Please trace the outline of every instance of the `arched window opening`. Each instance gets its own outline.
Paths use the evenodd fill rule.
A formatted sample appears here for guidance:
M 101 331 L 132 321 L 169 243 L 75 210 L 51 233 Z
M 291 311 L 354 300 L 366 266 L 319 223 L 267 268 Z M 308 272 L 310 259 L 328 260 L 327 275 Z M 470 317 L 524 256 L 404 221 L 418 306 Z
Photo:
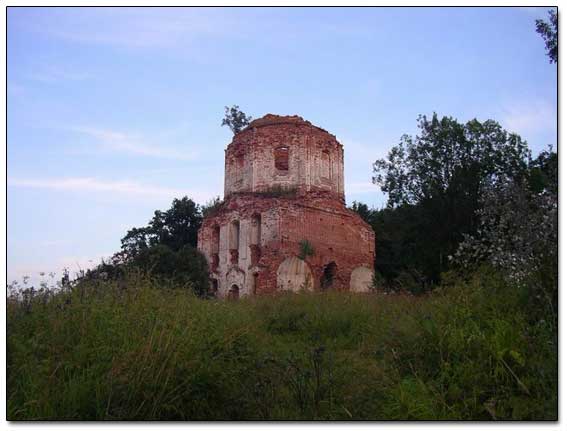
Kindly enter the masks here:
M 259 245 L 261 242 L 261 215 L 257 214 L 256 214 L 252 216 L 251 227 L 251 239 L 250 243 L 255 245 Z
M 324 150 L 322 153 L 321 173 L 322 177 L 327 178 L 331 178 L 331 167 L 330 154 L 328 150 Z
M 212 242 L 211 247 L 212 245 L 211 256 L 211 268 L 214 272 L 218 268 L 219 262 L 219 254 L 220 232 L 220 228 L 217 224 L 213 227 L 212 238 Z
M 237 219 L 230 224 L 229 252 L 230 254 L 230 261 L 234 264 L 238 262 L 238 257 L 240 242 L 240 223 Z
M 209 296 L 214 297 L 216 297 L 218 293 L 218 280 L 214 279 L 211 279 L 210 289 Z
M 218 253 L 214 253 L 213 255 L 212 253 L 211 265 L 211 269 L 212 271 L 216 271 L 218 268 L 220 262 L 219 255 Z
M 217 224 L 213 227 L 212 240 L 212 253 L 214 254 L 218 254 L 219 250 L 220 236 L 220 228 Z
M 334 282 L 336 278 L 337 270 L 337 266 L 334 261 L 324 266 L 322 275 L 321 280 L 321 289 L 324 290 L 332 289 L 334 286 Z
M 280 146 L 275 149 L 274 154 L 275 168 L 280 171 L 289 171 L 289 147 L 284 146 Z
M 235 284 L 233 284 L 229 290 L 228 297 L 229 299 L 233 300 L 237 300 L 239 297 L 239 287 Z
M 238 190 L 242 187 L 244 181 L 245 171 L 244 167 L 245 165 L 245 160 L 243 155 L 236 155 L 230 162 L 228 176 L 229 174 L 229 181 L 231 181 L 234 192 Z
M 251 265 L 257 265 L 260 259 L 260 255 L 261 245 L 260 247 L 261 239 L 261 216 L 258 214 L 254 214 L 251 220 L 249 234 L 249 245 L 251 260 Z

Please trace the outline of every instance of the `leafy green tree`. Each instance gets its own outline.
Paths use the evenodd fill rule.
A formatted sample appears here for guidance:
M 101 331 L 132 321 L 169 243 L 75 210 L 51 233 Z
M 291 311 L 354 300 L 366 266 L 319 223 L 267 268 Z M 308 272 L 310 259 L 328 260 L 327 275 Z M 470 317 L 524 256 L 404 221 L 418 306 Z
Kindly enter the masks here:
M 536 159 L 530 161 L 529 180 L 529 187 L 531 191 L 537 194 L 546 191 L 557 193 L 558 189 L 558 160 L 557 153 L 550 148 L 546 151 L 541 152 Z
M 415 204 L 443 196 L 475 195 L 480 183 L 505 175 L 516 177 L 524 173 L 529 155 L 527 144 L 516 134 L 506 132 L 496 121 L 488 120 L 482 123 L 475 119 L 463 124 L 452 118 L 445 116 L 440 120 L 435 112 L 430 121 L 424 114 L 417 117 L 420 134 L 414 137 L 403 135 L 398 145 L 391 149 L 386 159 L 380 159 L 375 162 L 373 182 L 381 187 L 382 191 L 388 194 L 388 206 L 393 207 L 404 204 Z
M 133 258 L 143 251 L 148 249 L 157 245 L 163 245 L 168 247 L 173 251 L 177 251 L 186 245 L 197 246 L 197 234 L 202 222 L 202 216 L 200 206 L 186 196 L 181 199 L 174 199 L 171 208 L 166 211 L 155 210 L 153 218 L 150 221 L 147 226 L 139 228 L 131 228 L 121 241 L 122 245 L 122 250 L 125 261 Z
M 526 177 L 528 171 L 529 151 L 526 143 L 517 135 L 506 131 L 496 122 L 492 120 L 481 122 L 475 119 L 463 124 L 450 117 L 438 118 L 435 112 L 430 120 L 425 115 L 418 118 L 419 134 L 414 137 L 403 135 L 398 145 L 391 149 L 387 158 L 375 161 L 373 182 L 388 194 L 388 208 L 382 212 L 373 224 L 376 231 L 378 257 L 389 246 L 392 260 L 401 266 L 416 273 L 416 278 L 434 282 L 439 282 L 441 272 L 449 267 L 448 257 L 463 239 L 463 235 L 474 231 L 478 222 L 479 200 L 482 186 L 503 178 L 510 178 L 514 181 Z M 401 226 L 399 220 L 405 220 Z
M 494 184 L 490 184 L 483 190 L 482 205 L 478 212 L 480 220 L 479 226 L 471 236 L 467 234 L 452 258 L 462 267 L 475 267 L 483 263 L 488 263 L 502 272 L 513 284 L 526 292 L 528 306 L 533 310 L 537 310 L 537 320 L 541 319 L 542 314 L 552 317 L 557 315 L 558 268 L 558 195 L 557 176 L 552 173 L 557 168 L 557 154 L 550 151 L 541 153 L 537 159 L 531 173 L 536 172 L 538 180 L 545 179 L 534 184 L 532 174 L 527 181 L 513 182 L 505 179 Z
M 251 122 L 252 118 L 241 111 L 238 105 L 234 105 L 231 107 L 225 106 L 225 116 L 222 121 L 221 126 L 228 126 L 232 131 L 235 134 L 239 133 L 242 130 Z
M 202 215 L 198 204 L 185 196 L 181 199 L 173 199 L 172 207 L 165 212 L 156 211 L 154 217 L 150 223 L 154 232 L 154 243 L 163 244 L 169 246 L 172 250 L 177 251 L 186 245 L 197 246 L 197 236 L 202 220 Z
M 134 227 L 127 232 L 125 236 L 121 240 L 121 250 L 120 254 L 121 260 L 126 260 L 137 255 L 150 247 L 150 239 L 151 233 L 149 228 L 147 227 L 138 228 Z
M 557 63 L 558 55 L 558 20 L 557 9 L 552 9 L 548 11 L 549 17 L 549 23 L 541 19 L 536 20 L 536 31 L 541 35 L 545 42 L 547 53 L 551 63 Z
M 357 213 L 362 219 L 368 223 L 370 223 L 373 210 L 369 209 L 368 205 L 361 202 L 355 201 L 354 200 L 350 209 Z
M 404 271 L 421 266 L 419 260 L 423 255 L 419 250 L 424 246 L 420 234 L 420 220 L 419 207 L 404 205 L 396 208 L 385 208 L 373 213 L 370 219 L 370 223 L 375 233 L 375 245 L 376 249 L 375 268 L 384 278 L 386 283 L 391 286 L 399 275 Z
M 129 269 L 134 268 L 147 272 L 156 277 L 173 282 L 177 286 L 192 289 L 197 295 L 204 296 L 208 288 L 208 268 L 206 258 L 196 249 L 197 243 L 197 234 L 203 219 L 201 207 L 188 197 L 184 197 L 180 199 L 174 199 L 170 208 L 166 211 L 155 210 L 153 217 L 145 227 L 132 227 L 122 239 L 121 251 L 115 254 L 109 262 L 103 262 L 96 268 L 87 272 L 86 278 L 121 278 Z

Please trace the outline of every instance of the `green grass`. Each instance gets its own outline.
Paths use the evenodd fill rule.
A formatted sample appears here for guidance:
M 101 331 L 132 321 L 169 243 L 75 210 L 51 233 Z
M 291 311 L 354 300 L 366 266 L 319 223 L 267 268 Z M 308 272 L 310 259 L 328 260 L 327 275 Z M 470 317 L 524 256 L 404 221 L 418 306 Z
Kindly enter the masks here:
M 444 419 L 471 420 L 514 419 L 557 420 L 557 346 L 555 329 L 544 321 L 531 321 L 525 313 L 521 295 L 493 274 L 483 273 L 470 281 L 456 283 L 427 296 L 333 293 L 289 294 L 241 299 L 237 302 L 200 300 L 184 290 L 163 288 L 149 278 L 133 275 L 126 283 L 94 282 L 47 298 L 40 295 L 28 302 L 8 300 L 8 420 L 67 419 L 93 420 L 150 419 L 188 420 L 291 419 L 304 420 L 349 419 L 394 420 Z

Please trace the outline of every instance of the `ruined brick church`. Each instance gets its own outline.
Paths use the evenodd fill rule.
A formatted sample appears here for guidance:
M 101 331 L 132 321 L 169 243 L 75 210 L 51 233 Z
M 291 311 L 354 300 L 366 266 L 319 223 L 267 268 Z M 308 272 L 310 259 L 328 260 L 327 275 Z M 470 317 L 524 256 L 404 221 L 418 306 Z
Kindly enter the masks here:
M 198 247 L 205 255 L 209 264 L 212 291 L 219 297 L 234 297 L 284 291 L 339 289 L 360 292 L 368 291 L 372 281 L 375 245 L 374 231 L 356 213 L 345 207 L 343 148 L 334 135 L 297 116 L 279 116 L 269 114 L 252 122 L 243 130 L 235 135 L 225 151 L 225 178 L 223 203 L 206 217 L 199 232 Z

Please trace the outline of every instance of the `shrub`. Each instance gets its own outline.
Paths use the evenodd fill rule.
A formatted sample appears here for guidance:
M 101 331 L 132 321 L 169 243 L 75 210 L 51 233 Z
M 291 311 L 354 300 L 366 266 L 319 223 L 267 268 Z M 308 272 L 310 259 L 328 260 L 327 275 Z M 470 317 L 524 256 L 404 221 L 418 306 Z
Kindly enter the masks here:
M 204 205 L 203 205 L 201 210 L 203 217 L 204 218 L 208 217 L 212 217 L 218 213 L 223 206 L 224 202 L 219 196 L 216 197 L 210 200 Z
M 187 245 L 176 252 L 164 245 L 157 245 L 143 251 L 137 255 L 129 266 L 145 271 L 163 281 L 167 281 L 172 282 L 175 286 L 189 289 L 199 296 L 204 296 L 207 292 L 209 283 L 208 274 L 208 265 L 206 259 L 202 253 L 194 247 Z
M 306 257 L 314 255 L 315 251 L 311 243 L 307 240 L 304 239 L 299 242 L 299 256 L 298 254 L 299 259 L 304 260 L 305 260 Z

